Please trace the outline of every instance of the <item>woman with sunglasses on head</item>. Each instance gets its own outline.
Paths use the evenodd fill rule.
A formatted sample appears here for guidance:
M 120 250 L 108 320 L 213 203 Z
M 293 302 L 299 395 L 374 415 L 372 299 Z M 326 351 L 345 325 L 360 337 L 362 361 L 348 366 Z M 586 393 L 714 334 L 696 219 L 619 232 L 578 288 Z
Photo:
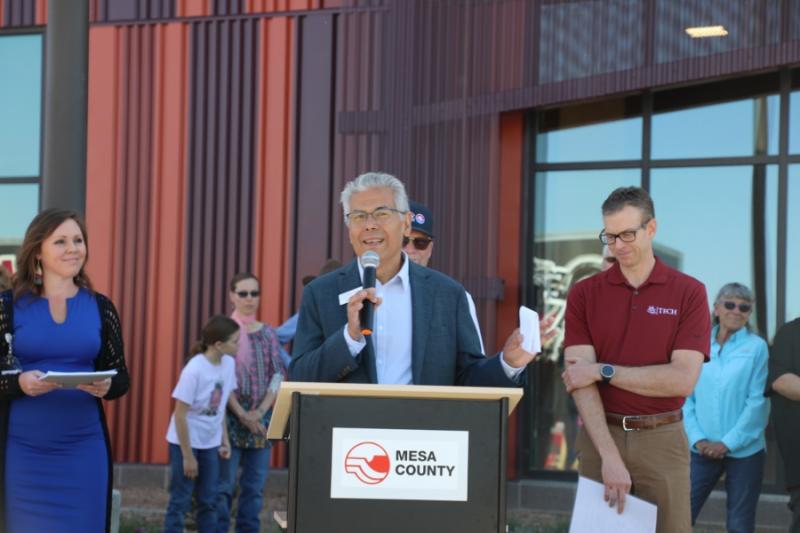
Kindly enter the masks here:
M 88 254 L 88 240 L 85 226 L 77 213 L 62 209 L 48 209 L 38 214 L 29 225 L 17 256 L 17 268 L 12 289 L 0 293 L 0 467 L 0 532 L 100 532 L 109 530 L 113 471 L 109 438 L 101 399 L 112 400 L 125 394 L 129 387 L 129 377 L 126 369 L 120 321 L 115 307 L 108 298 L 94 291 L 85 270 Z M 116 375 L 71 387 L 40 378 L 47 372 L 91 372 L 115 369 Z
M 768 350 L 766 342 L 750 330 L 748 323 L 752 312 L 753 298 L 750 290 L 740 283 L 728 283 L 720 289 L 713 307 L 714 327 L 712 331 L 710 361 L 704 364 L 693 394 L 687 398 L 683 408 L 685 427 L 691 450 L 691 508 L 693 525 L 708 496 L 724 472 L 727 496 L 727 529 L 732 532 L 750 532 L 754 530 L 755 513 L 761 488 L 765 455 L 765 430 L 769 413 L 769 401 L 764 395 L 767 376 Z
M 220 471 L 220 486 L 218 531 L 228 531 L 232 502 L 235 491 L 238 471 L 241 465 L 240 489 L 236 525 L 236 532 L 258 532 L 260 527 L 259 515 L 262 505 L 264 485 L 267 477 L 270 455 L 270 444 L 266 437 L 266 430 L 280 382 L 288 375 L 281 357 L 281 348 L 276 334 L 272 327 L 257 320 L 256 316 L 260 306 L 260 284 L 257 278 L 249 273 L 241 273 L 234 276 L 230 283 L 230 297 L 234 310 L 231 316 L 240 325 L 241 339 L 236 357 L 236 373 L 239 387 L 228 401 L 228 428 L 231 447 L 231 459 L 222 463 Z

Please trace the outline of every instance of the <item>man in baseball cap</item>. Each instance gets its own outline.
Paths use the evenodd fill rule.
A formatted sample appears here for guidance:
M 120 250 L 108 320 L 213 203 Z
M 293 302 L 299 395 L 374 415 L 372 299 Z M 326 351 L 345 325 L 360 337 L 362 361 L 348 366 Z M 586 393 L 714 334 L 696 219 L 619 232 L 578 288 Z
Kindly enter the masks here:
M 412 224 L 410 236 L 404 238 L 404 242 L 403 249 L 412 261 L 422 266 L 428 266 L 433 250 L 434 245 L 433 238 L 433 218 L 429 209 L 425 206 L 414 201 L 410 201 L 409 206 L 412 217 Z

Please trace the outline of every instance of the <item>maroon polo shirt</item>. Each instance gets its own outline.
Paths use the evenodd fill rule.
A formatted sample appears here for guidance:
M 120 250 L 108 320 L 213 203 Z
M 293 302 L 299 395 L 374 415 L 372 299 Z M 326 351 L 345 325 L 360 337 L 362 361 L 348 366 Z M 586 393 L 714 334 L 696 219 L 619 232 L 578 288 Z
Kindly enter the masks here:
M 707 362 L 710 349 L 711 322 L 705 288 L 698 280 L 672 269 L 656 258 L 656 264 L 646 282 L 637 289 L 627 282 L 618 265 L 579 282 L 569 291 L 566 314 L 565 347 L 580 345 L 593 345 L 599 362 L 625 366 L 644 366 L 670 363 L 673 350 L 684 349 L 702 352 Z M 643 396 L 598 381 L 598 388 L 606 411 L 627 415 L 660 413 L 682 408 L 684 397 L 659 398 Z

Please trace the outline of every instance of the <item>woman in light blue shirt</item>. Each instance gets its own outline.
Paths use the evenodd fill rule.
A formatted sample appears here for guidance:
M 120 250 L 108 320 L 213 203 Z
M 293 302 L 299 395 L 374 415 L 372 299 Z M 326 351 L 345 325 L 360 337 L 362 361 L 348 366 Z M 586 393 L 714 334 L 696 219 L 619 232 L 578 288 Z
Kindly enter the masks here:
M 685 429 L 691 448 L 691 504 L 693 525 L 708 496 L 723 473 L 726 473 L 727 511 L 727 528 L 729 532 L 753 532 L 755 513 L 761 487 L 766 444 L 764 432 L 769 416 L 769 401 L 764 395 L 767 374 L 768 348 L 764 340 L 750 331 L 748 324 L 752 309 L 753 298 L 750 289 L 738 283 L 729 283 L 721 288 L 714 303 L 713 313 L 715 326 L 712 331 L 710 362 L 704 364 L 693 394 L 687 398 L 683 408 Z

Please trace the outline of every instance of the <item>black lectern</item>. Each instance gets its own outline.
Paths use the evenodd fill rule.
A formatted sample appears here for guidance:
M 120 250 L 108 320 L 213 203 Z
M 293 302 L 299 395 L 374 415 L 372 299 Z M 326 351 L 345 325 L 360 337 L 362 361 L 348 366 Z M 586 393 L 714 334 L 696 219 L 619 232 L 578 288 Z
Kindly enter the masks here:
M 286 382 L 281 385 L 268 435 L 272 439 L 288 438 L 290 452 L 288 510 L 288 531 L 304 533 L 337 531 L 358 532 L 504 532 L 506 527 L 506 481 L 507 417 L 522 396 L 522 389 L 496 388 L 368 385 Z

